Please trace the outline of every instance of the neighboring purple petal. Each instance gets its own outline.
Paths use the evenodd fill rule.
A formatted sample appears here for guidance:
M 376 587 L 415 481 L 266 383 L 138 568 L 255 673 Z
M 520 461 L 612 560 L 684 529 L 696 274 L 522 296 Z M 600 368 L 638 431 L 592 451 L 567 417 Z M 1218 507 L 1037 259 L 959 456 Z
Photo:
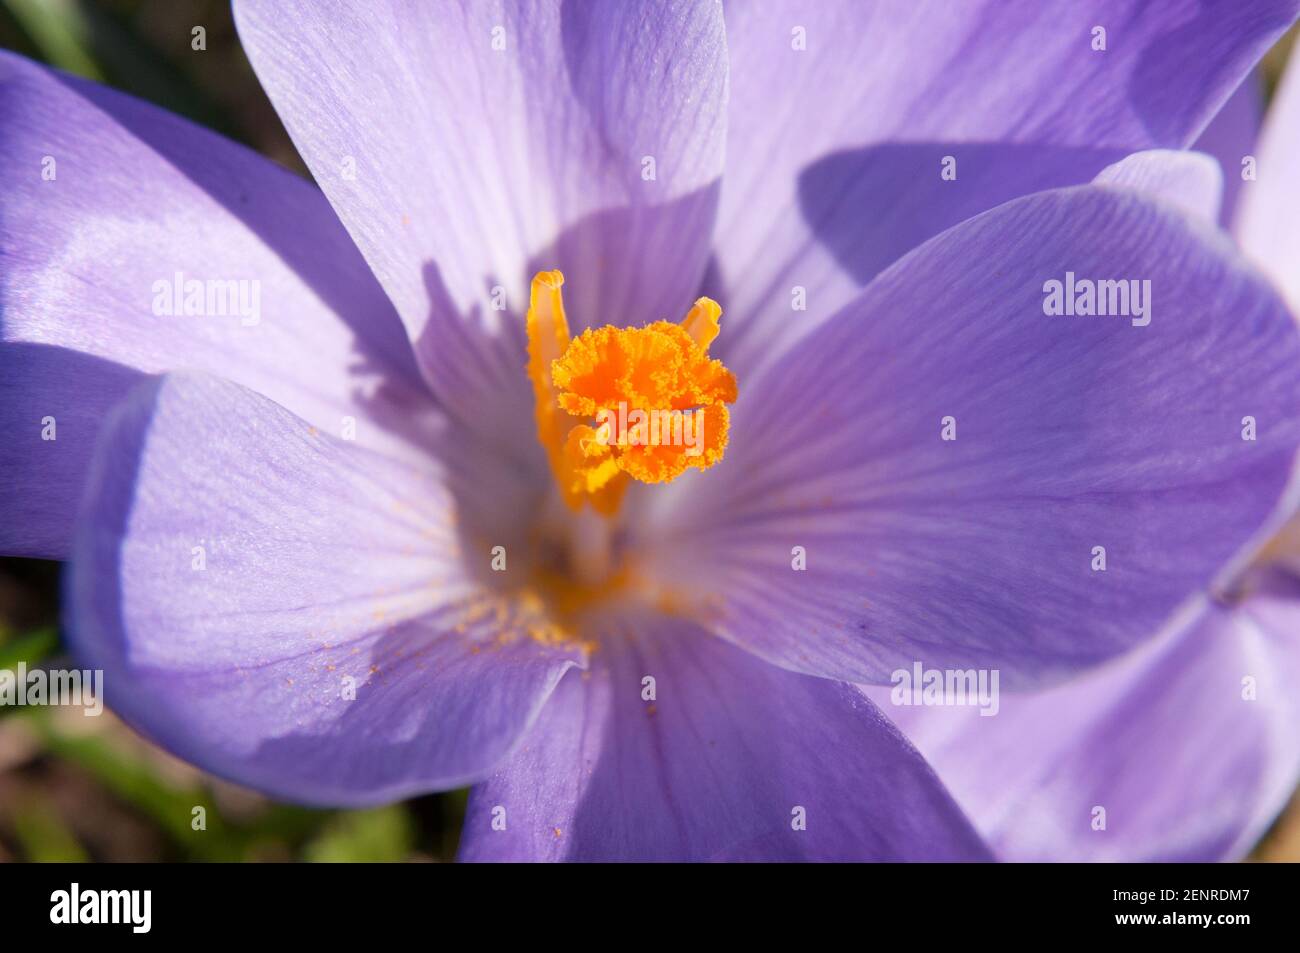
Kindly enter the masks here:
M 356 442 L 398 457 L 413 457 L 436 410 L 417 372 L 393 310 L 319 190 L 270 162 L 214 134 L 122 94 L 51 71 L 8 52 L 0 52 L 0 325 L 0 519 L 0 552 L 64 559 L 96 434 L 104 414 L 145 374 L 183 368 L 218 372 L 273 398 L 329 433 L 340 434 L 354 418 Z M 169 289 L 179 272 L 184 280 L 235 282 L 247 314 L 158 314 L 175 300 L 154 287 L 159 281 Z
M 327 436 L 277 405 L 232 383 L 204 376 L 170 375 L 137 388 L 104 427 L 80 518 L 69 582 L 71 644 L 84 666 L 104 669 L 106 701 L 134 727 L 180 756 L 216 774 L 298 802 L 367 804 L 474 781 L 511 751 L 562 674 L 580 658 L 576 650 L 542 647 L 516 628 L 514 616 L 497 613 L 465 568 L 457 544 L 460 512 L 439 471 L 404 465 Z
M 1193 145 L 1193 149 L 1214 156 L 1222 168 L 1224 184 L 1222 205 L 1219 220 L 1222 227 L 1228 228 L 1235 219 L 1239 198 L 1245 183 L 1243 179 L 1243 161 L 1253 152 L 1261 124 L 1263 109 L 1263 94 L 1257 69 L 1247 76 Z
M 702 288 L 719 300 L 731 323 L 717 345 L 718 355 L 741 375 L 772 360 L 781 349 L 846 305 L 873 276 L 922 241 L 979 212 L 1036 190 L 1088 182 L 1103 167 L 1129 153 L 1150 148 L 1183 148 L 1193 140 L 1300 9 L 1296 0 L 1244 4 L 1236 0 L 1097 0 L 996 0 L 956 3 L 945 0 L 903 0 L 870 4 L 852 0 L 737 0 L 726 4 L 731 86 L 726 170 L 718 217 L 715 268 Z M 793 289 L 802 289 L 807 311 L 791 313 Z M 1106 50 L 1094 50 L 1096 26 L 1106 28 Z
M 1087 186 L 1027 196 L 950 229 L 883 273 L 855 302 L 781 359 L 766 376 L 742 384 L 725 460 L 708 473 L 684 477 L 651 501 L 635 545 L 644 555 L 643 569 L 717 633 L 789 669 L 860 682 L 881 682 L 918 659 L 933 667 L 999 668 L 1006 686 L 1059 678 L 1125 651 L 1155 633 L 1191 598 L 1288 516 L 1296 502 L 1288 488 L 1300 435 L 1300 336 L 1283 303 L 1219 231 L 1131 191 Z M 1048 315 L 1049 282 L 1065 283 L 1068 271 L 1081 280 L 1119 279 L 1151 282 L 1133 316 Z M 1093 571 L 1097 546 L 1105 548 L 1106 572 Z
M 572 672 L 560 683 L 523 747 L 495 774 L 472 792 L 461 840 L 462 860 L 985 860 L 988 852 L 923 761 L 871 704 L 847 686 L 782 672 L 688 624 L 662 616 L 611 621 L 586 673 Z
M 1232 606 L 1212 603 L 1180 633 L 1057 688 L 1030 695 L 1002 694 L 996 716 L 983 717 L 973 708 L 892 707 L 889 688 L 874 688 L 868 692 L 920 747 L 1004 859 L 1020 861 L 1209 861 L 1241 859 L 1286 804 L 1300 776 L 1300 585 L 1280 579 Z
M 1133 190 L 1169 204 L 1208 223 L 1217 223 L 1223 187 L 1223 176 L 1217 161 L 1210 156 L 1198 152 L 1167 150 L 1148 150 L 1131 155 L 1103 169 L 1094 179 L 1094 184 Z
M 300 151 L 398 309 L 438 398 L 464 420 L 482 419 L 484 405 L 509 408 L 489 424 L 509 443 L 532 439 L 532 397 L 523 372 L 522 326 L 530 280 L 535 270 L 562 268 L 570 325 L 636 323 L 685 315 L 706 265 L 725 148 L 726 51 L 720 6 L 682 0 L 585 3 L 544 0 L 528 4 L 377 2 L 364 4 L 239 0 L 235 9 L 240 35 L 250 59 Z
M 1300 177 L 1297 173 L 1297 157 L 1300 153 L 1300 61 L 1292 60 L 1269 108 L 1263 131 L 1255 150 L 1257 180 L 1243 182 L 1240 204 L 1233 230 L 1247 255 L 1262 267 L 1288 300 L 1294 313 L 1300 319 Z

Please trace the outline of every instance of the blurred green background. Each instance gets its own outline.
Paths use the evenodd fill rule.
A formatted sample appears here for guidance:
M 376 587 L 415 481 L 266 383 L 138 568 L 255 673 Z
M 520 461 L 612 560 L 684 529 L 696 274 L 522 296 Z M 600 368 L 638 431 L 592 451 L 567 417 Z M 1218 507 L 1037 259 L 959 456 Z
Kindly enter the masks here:
M 275 803 L 251 791 L 216 780 L 147 743 L 107 712 L 93 719 L 77 709 L 0 707 L 0 861 L 209 861 L 213 860 L 396 861 L 448 861 L 454 857 L 465 805 L 465 791 L 421 797 L 377 810 L 311 810 Z M 240 141 L 302 175 L 308 174 L 245 58 L 233 26 L 228 0 L 0 0 L 0 46 L 136 95 Z M 59 563 L 0 557 L 0 669 L 44 663 L 60 668 Z M 1253 855 L 1260 860 L 1300 860 L 1300 805 L 1294 802 Z M 1293 31 L 1264 61 L 1267 89 L 1274 87 L 1297 31 Z M 191 50 L 191 30 L 200 25 L 206 29 L 206 50 L 200 55 Z M 206 830 L 193 830 L 194 808 L 205 808 Z

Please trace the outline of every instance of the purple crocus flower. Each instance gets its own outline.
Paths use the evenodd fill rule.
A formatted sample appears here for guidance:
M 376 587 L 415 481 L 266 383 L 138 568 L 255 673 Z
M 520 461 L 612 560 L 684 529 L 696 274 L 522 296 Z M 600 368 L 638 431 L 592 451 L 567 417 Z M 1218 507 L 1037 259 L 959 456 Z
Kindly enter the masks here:
M 205 769 L 289 800 L 361 805 L 474 782 L 460 850 L 465 859 L 987 859 L 992 852 L 921 756 L 856 684 L 884 685 L 909 666 L 996 670 L 1008 690 L 1038 689 L 1157 642 L 1285 520 L 1300 429 L 1300 339 L 1284 300 L 1236 247 L 1204 221 L 1207 180 L 1187 147 L 1297 13 L 1298 2 L 931 3 L 321 3 L 237 2 L 243 44 L 321 191 L 210 133 L 118 94 L 6 55 L 0 61 L 2 242 L 0 549 L 70 560 L 70 632 L 84 663 L 104 669 L 109 703 L 140 731 Z M 669 481 L 641 482 L 628 450 L 567 437 L 631 385 L 729 418 L 726 447 Z M 1066 280 L 1150 282 L 1142 316 L 1045 314 L 1044 286 Z

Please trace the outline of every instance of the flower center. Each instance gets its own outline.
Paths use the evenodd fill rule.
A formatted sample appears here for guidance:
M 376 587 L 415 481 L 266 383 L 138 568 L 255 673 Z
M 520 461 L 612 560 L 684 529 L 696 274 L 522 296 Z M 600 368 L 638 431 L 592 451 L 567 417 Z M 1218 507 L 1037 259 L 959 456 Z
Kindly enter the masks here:
M 599 642 L 587 617 L 612 601 L 643 600 L 657 604 L 668 597 L 653 582 L 640 575 L 615 518 L 630 482 L 667 483 L 691 468 L 706 469 L 722 458 L 728 439 L 729 405 L 737 399 L 736 377 L 707 351 L 719 332 L 720 307 L 711 298 L 699 298 L 681 322 L 658 321 L 638 328 L 598 327 L 571 338 L 561 295 L 562 273 L 548 270 L 533 278 L 527 315 L 528 356 L 527 373 L 534 389 L 537 432 L 559 491 L 538 511 L 531 530 L 525 582 L 495 592 L 512 631 L 521 631 L 540 642 L 577 642 L 590 652 Z
M 630 479 L 652 484 L 672 481 L 690 468 L 707 469 L 722 458 L 727 442 L 730 404 L 737 396 L 736 378 L 721 362 L 708 356 L 708 348 L 719 332 L 720 307 L 711 298 L 699 298 L 680 324 L 661 320 L 639 328 L 599 327 L 571 339 L 560 290 L 564 279 L 559 271 L 541 272 L 533 279 L 527 321 L 529 348 L 528 374 L 534 388 L 538 434 L 564 501 L 577 512 L 587 503 L 606 517 L 616 513 Z

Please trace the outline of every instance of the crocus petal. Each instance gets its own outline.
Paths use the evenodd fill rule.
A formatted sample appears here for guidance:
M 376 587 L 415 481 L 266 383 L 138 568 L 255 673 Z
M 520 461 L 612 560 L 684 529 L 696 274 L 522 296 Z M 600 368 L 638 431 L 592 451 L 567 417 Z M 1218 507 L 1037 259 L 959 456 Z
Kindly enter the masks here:
M 1300 182 L 1296 174 L 1296 157 L 1300 152 L 1300 66 L 1293 60 L 1273 98 L 1255 154 L 1256 180 L 1243 182 L 1239 211 L 1233 230 L 1246 253 L 1266 271 L 1287 299 L 1296 315 L 1300 316 L 1300 228 L 1296 225 L 1300 210 Z
M 243 45 L 294 141 L 395 304 L 438 397 L 467 419 L 481 416 L 484 395 L 512 394 L 512 408 L 532 406 L 523 374 L 522 320 L 530 277 L 541 268 L 562 269 L 571 325 L 640 322 L 684 315 L 706 264 L 723 153 L 726 82 L 725 43 L 720 6 L 691 0 L 639 0 L 617 3 L 422 3 L 394 0 L 360 5 L 309 0 L 239 0 L 235 15 Z M 504 428 L 521 415 L 512 410 L 499 425 Z
M 894 707 L 888 688 L 868 691 L 919 746 L 1004 860 L 1205 861 L 1239 859 L 1258 839 L 1292 794 L 1300 777 L 1300 693 L 1300 588 L 1290 581 L 1251 595 L 1238 607 L 1211 603 L 1185 630 L 1058 688 L 1027 695 L 1002 693 L 994 717 L 985 717 L 972 707 Z
M 0 429 L 0 553 L 65 558 L 71 544 L 72 525 L 99 424 L 107 410 L 144 374 L 180 368 L 216 371 L 266 394 L 331 434 L 354 428 L 356 442 L 399 456 L 412 456 L 433 408 L 391 307 L 319 190 L 242 147 L 134 99 L 0 52 L 0 173 L 5 195 L 0 225 Z M 195 301 L 205 313 L 184 313 L 185 282 L 236 282 L 244 313 L 208 313 L 209 299 L 202 283 Z M 179 294 L 183 312 L 171 313 Z
M 524 746 L 498 771 L 472 792 L 460 845 L 463 860 L 986 860 L 986 850 L 922 760 L 871 704 L 842 684 L 791 674 L 761 662 L 682 620 L 643 617 L 609 622 L 589 673 L 572 673 L 559 684 Z
M 1220 214 L 1220 224 L 1227 229 L 1235 220 L 1239 197 L 1246 182 L 1242 175 L 1246 169 L 1245 160 L 1252 154 L 1259 132 L 1263 116 L 1263 92 L 1257 69 L 1247 77 L 1215 116 L 1193 145 L 1193 149 L 1214 156 L 1222 168 L 1224 186 Z
M 531 641 L 479 594 L 457 554 L 458 503 L 435 470 L 413 468 L 326 435 L 272 402 L 230 382 L 199 375 L 169 375 L 140 385 L 115 412 L 101 436 L 76 537 L 69 587 L 72 645 L 86 667 L 103 669 L 106 700 L 138 730 L 206 770 L 285 798 L 315 803 L 369 803 L 472 781 L 509 753 L 576 654 Z
M 1147 150 L 1127 157 L 1103 169 L 1094 180 L 1096 184 L 1138 191 L 1154 199 L 1166 202 L 1190 215 L 1196 216 L 1209 223 L 1217 222 L 1223 189 L 1223 176 L 1217 161 L 1210 156 L 1198 152 L 1166 150 Z
M 1298 12 L 1295 0 L 1242 4 L 1235 0 L 1106 0 L 1084 4 L 1066 0 L 992 0 L 954 4 L 948 0 L 898 0 L 886 3 L 737 0 L 726 5 L 731 86 L 726 170 L 719 211 L 716 265 L 703 291 L 719 300 L 732 322 L 717 352 L 741 377 L 847 304 L 876 273 L 924 240 L 976 213 L 1032 191 L 1087 182 L 1104 166 L 1135 150 L 1187 146 Z M 1096 27 L 1105 28 L 1105 50 L 1097 49 Z
M 848 680 L 879 683 L 917 659 L 936 667 L 999 668 L 1006 684 L 1059 677 L 1122 652 L 1154 633 L 1240 553 L 1277 527 L 1296 501 L 1287 486 L 1300 436 L 1300 340 L 1285 305 L 1223 235 L 1177 210 L 1129 191 L 1083 186 L 1018 199 L 950 230 L 895 264 L 848 307 L 747 387 L 735 408 L 727 458 L 700 479 L 683 478 L 658 497 L 639 546 L 648 553 L 646 570 L 718 632 L 784 666 Z M 1069 272 L 1081 280 L 1142 279 L 1145 317 L 1046 314 L 1048 282 L 1064 283 Z

